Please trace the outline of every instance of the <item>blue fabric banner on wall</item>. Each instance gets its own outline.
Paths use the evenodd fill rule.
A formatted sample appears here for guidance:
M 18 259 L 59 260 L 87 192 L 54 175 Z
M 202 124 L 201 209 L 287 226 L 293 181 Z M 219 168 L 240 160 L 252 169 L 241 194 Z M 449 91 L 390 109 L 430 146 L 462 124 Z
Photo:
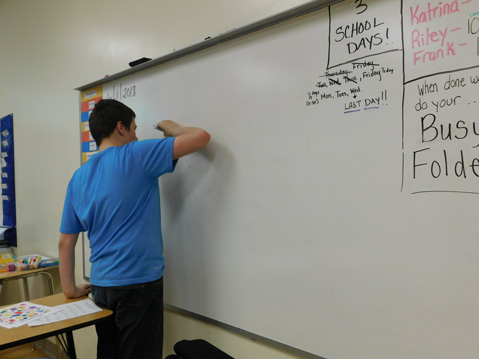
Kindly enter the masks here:
M 1 159 L 2 206 L 3 208 L 3 226 L 13 227 L 4 233 L 4 240 L 9 240 L 11 246 L 17 246 L 16 225 L 16 213 L 15 190 L 14 152 L 14 141 L 13 118 L 13 113 L 0 119 L 0 137 Z

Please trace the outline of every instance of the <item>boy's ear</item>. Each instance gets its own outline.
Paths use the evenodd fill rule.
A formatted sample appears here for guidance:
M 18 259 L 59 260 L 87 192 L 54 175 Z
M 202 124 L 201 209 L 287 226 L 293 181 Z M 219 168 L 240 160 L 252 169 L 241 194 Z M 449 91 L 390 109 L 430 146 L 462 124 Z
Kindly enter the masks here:
M 123 121 L 118 121 L 117 124 L 116 128 L 120 135 L 123 135 L 125 133 L 126 129 L 122 122 Z

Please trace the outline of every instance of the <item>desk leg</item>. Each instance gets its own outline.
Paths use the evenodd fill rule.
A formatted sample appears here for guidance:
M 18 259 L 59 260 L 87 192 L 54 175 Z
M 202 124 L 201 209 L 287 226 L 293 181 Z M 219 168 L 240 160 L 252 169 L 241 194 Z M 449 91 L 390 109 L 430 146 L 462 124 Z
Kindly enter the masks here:
M 21 279 L 23 279 L 23 283 L 24 291 L 25 300 L 28 301 L 30 300 L 30 296 L 29 291 L 28 282 L 26 277 L 25 277 Z
M 28 281 L 27 277 L 23 277 L 22 280 L 23 281 L 24 293 L 25 301 L 29 301 L 30 300 L 30 296 L 28 284 Z M 35 350 L 35 342 L 32 342 L 32 350 Z
M 70 331 L 68 332 L 66 332 L 67 344 L 68 349 L 68 353 L 70 357 L 70 359 L 77 359 L 74 342 L 73 335 L 74 334 Z

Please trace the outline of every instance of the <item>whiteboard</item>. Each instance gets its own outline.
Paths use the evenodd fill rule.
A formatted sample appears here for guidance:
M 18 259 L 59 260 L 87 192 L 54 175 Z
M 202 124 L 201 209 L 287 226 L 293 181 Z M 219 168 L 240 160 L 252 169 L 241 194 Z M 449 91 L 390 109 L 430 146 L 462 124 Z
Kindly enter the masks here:
M 152 126 L 165 118 L 209 130 L 213 139 L 206 149 L 180 160 L 174 173 L 160 178 L 165 255 L 165 302 L 169 305 L 281 345 L 308 358 L 376 359 L 478 357 L 477 331 L 479 327 L 479 245 L 476 211 L 479 188 L 479 126 L 475 121 L 478 109 L 479 45 L 479 0 L 434 2 L 383 0 L 349 0 L 277 24 L 184 56 L 101 82 L 103 98 L 118 98 L 136 111 L 139 139 L 161 137 Z M 99 85 L 95 82 L 79 89 L 83 91 Z

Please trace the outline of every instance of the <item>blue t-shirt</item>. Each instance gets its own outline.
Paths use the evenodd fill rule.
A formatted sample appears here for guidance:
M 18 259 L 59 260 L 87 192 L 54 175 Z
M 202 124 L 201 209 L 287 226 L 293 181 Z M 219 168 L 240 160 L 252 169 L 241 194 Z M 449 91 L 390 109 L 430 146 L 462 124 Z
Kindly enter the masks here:
M 90 282 L 94 285 L 108 287 L 144 283 L 158 279 L 163 276 L 164 265 L 158 177 L 174 170 L 176 163 L 173 159 L 173 146 L 174 138 L 166 138 L 140 141 L 135 141 L 123 146 L 108 148 L 93 156 L 75 172 L 68 186 L 63 212 L 60 233 L 74 234 L 86 231 L 90 241 L 91 255 L 90 260 L 92 264 Z

